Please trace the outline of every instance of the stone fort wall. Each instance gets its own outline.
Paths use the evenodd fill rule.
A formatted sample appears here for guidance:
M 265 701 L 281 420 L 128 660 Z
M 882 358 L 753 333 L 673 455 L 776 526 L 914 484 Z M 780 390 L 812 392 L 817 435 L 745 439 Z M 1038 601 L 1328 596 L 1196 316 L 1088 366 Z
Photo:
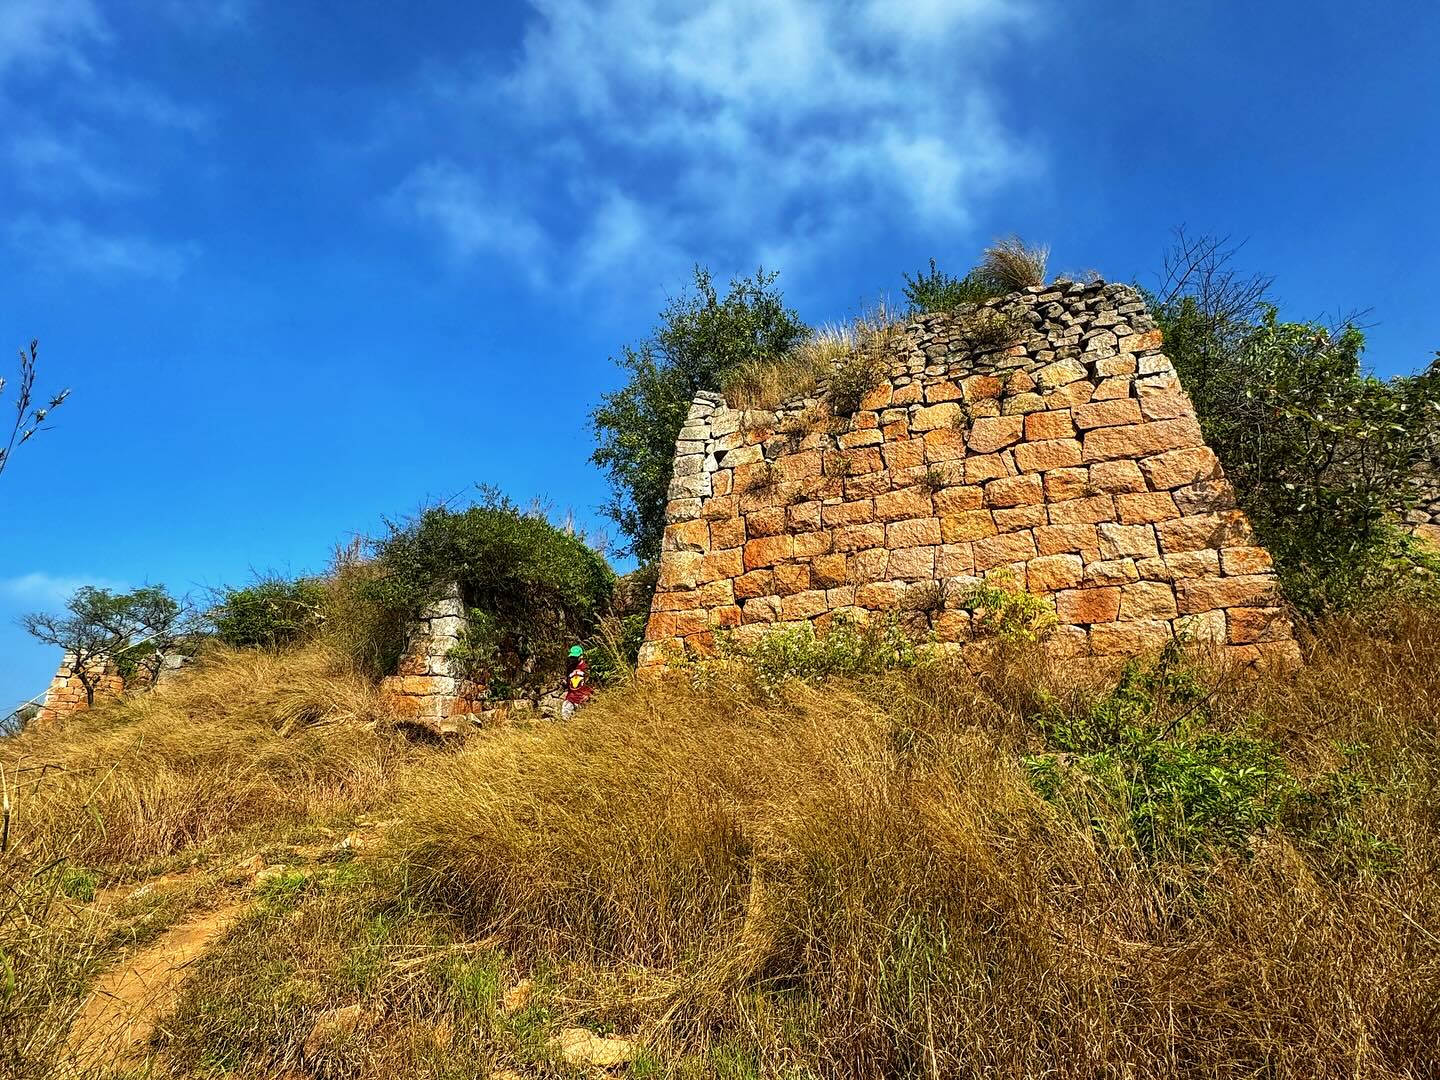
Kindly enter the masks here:
M 1124 656 L 1156 649 L 1180 632 L 1223 649 L 1240 662 L 1298 659 L 1267 552 L 1257 546 L 1164 351 L 1160 333 L 1134 289 L 1097 282 L 1032 288 L 964 313 L 919 316 L 880 348 L 887 375 L 849 417 L 826 416 L 823 394 L 786 403 L 775 411 L 731 409 L 719 394 L 698 394 L 678 439 L 659 576 L 640 664 L 654 667 L 679 651 L 707 652 L 722 627 L 743 645 L 774 627 L 897 611 L 908 629 L 943 642 L 964 642 L 971 637 L 971 613 L 962 605 L 967 588 L 1000 569 L 1053 605 L 1059 626 L 1050 646 L 1066 655 Z M 1009 346 L 978 352 L 976 327 L 999 315 L 1016 328 Z

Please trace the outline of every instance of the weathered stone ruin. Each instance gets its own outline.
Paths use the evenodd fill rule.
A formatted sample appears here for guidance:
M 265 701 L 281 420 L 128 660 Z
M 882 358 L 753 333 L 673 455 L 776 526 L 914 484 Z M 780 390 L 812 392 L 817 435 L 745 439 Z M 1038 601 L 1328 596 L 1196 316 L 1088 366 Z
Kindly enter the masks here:
M 73 653 L 66 653 L 44 697 L 33 723 L 43 728 L 88 708 L 87 693 L 77 668 L 76 657 Z M 93 686 L 96 699 L 118 696 L 125 691 L 125 682 L 116 664 L 107 658 L 97 658 L 89 663 L 86 673 Z
M 768 411 L 731 409 L 719 394 L 698 394 L 677 442 L 661 565 L 640 665 L 653 666 L 680 652 L 710 652 L 721 629 L 742 646 L 772 628 L 897 611 L 908 631 L 944 643 L 965 643 L 972 631 L 966 591 L 995 571 L 1008 570 L 1015 584 L 1052 602 L 1059 625 L 1049 646 L 1065 655 L 1111 657 L 1153 651 L 1178 634 L 1224 649 L 1234 660 L 1293 662 L 1298 656 L 1268 556 L 1256 543 L 1163 348 L 1160 332 L 1134 289 L 1097 282 L 1032 288 L 972 310 L 919 317 L 877 346 L 886 371 L 851 416 L 831 417 L 823 391 Z M 997 348 L 977 348 L 999 322 L 1011 329 Z
M 394 675 L 381 680 L 381 693 L 396 715 L 438 732 L 448 734 L 463 730 L 463 723 L 484 709 L 485 688 L 463 678 L 450 654 L 461 641 L 468 620 L 458 586 L 451 586 L 443 596 L 426 606 L 409 629 L 407 643 Z

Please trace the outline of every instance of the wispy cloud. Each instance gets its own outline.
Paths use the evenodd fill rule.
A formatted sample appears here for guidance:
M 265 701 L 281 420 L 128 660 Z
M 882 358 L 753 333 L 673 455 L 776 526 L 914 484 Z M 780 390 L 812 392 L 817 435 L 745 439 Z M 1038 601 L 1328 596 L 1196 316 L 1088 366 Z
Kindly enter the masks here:
M 979 201 L 1032 168 L 1034 153 L 1003 123 L 992 71 L 1014 38 L 1028 30 L 1028 5 L 1000 0 L 925 0 L 907 5 L 884 0 L 738 0 L 722 5 L 696 5 L 670 0 L 530 0 L 536 12 L 513 63 L 505 70 L 450 71 L 433 77 L 431 111 L 443 118 L 447 153 L 421 165 L 397 188 L 397 196 L 455 252 L 533 260 L 539 254 L 573 280 L 586 281 L 623 267 L 708 253 L 740 266 L 762 252 L 824 259 L 828 247 L 902 224 L 925 229 L 964 230 Z
M 0 598 L 16 607 L 33 607 L 39 609 L 49 609 L 61 607 L 77 589 L 87 585 L 114 590 L 123 589 L 125 584 L 108 579 L 49 574 L 43 571 L 36 571 L 8 578 L 0 578 Z
M 41 70 L 58 64 L 78 73 L 90 73 L 91 67 L 85 51 L 92 44 L 106 40 L 110 34 L 94 0 L 5 0 L 0 5 L 0 78 L 14 70 Z
M 199 254 L 195 245 L 162 243 L 141 235 L 116 234 L 96 230 L 72 218 L 46 219 L 28 215 L 12 223 L 7 230 L 8 243 L 35 273 L 64 271 L 102 277 L 115 275 L 172 281 L 178 278 Z

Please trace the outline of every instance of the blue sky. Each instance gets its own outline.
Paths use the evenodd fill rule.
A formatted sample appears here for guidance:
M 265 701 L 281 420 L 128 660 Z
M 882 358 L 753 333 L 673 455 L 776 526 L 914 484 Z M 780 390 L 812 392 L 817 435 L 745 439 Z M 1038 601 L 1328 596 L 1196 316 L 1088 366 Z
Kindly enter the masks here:
M 322 568 L 335 541 L 484 480 L 527 502 L 538 495 L 596 530 L 605 482 L 589 465 L 588 408 L 617 381 L 610 355 L 643 335 L 696 260 L 725 276 L 765 264 L 809 321 L 839 319 L 933 256 L 961 271 L 989 239 L 1012 232 L 1053 245 L 1052 268 L 1152 281 L 1172 225 L 1248 238 L 1246 264 L 1274 274 L 1286 314 L 1299 318 L 1371 307 L 1370 362 L 1384 375 L 1421 367 L 1440 345 L 1433 294 L 1440 271 L 1437 215 L 1440 13 L 1430 4 L 1048 3 L 995 0 L 743 0 L 713 7 L 658 0 L 537 0 L 503 3 L 256 0 L 0 0 L 0 345 L 40 338 L 43 386 L 75 388 L 54 427 L 23 449 L 0 483 L 0 705 L 42 690 L 57 658 L 12 626 L 18 612 L 54 606 L 77 584 L 165 583 L 178 592 L 245 580 L 252 569 L 299 572 Z

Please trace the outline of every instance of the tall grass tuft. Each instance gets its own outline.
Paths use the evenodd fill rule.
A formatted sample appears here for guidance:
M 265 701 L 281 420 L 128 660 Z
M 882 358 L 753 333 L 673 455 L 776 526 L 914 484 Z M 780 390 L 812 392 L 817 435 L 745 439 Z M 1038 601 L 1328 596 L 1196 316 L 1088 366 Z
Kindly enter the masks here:
M 973 273 L 984 283 L 1002 294 L 1045 284 L 1049 250 L 1046 245 L 1028 246 L 1016 235 L 996 241 L 984 251 L 982 260 Z

